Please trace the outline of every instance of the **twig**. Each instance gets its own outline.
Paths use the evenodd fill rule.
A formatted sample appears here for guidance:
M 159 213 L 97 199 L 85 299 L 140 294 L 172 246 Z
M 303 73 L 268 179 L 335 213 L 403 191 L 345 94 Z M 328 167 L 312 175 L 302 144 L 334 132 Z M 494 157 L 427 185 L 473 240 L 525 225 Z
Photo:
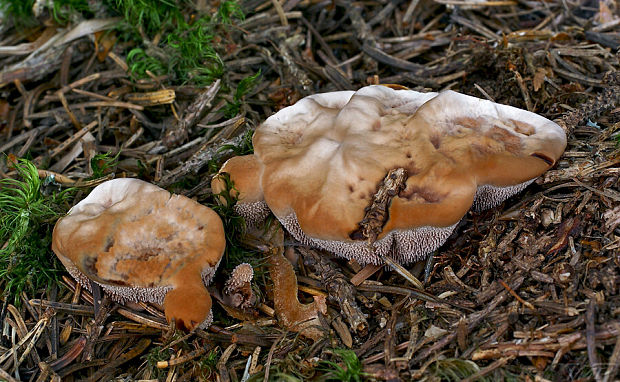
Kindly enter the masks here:
M 203 347 L 192 351 L 182 356 L 171 359 L 167 361 L 157 361 L 156 367 L 160 369 L 174 366 L 179 365 L 186 362 L 196 358 L 207 352 L 207 347 Z
M 588 359 L 590 367 L 597 382 L 602 381 L 601 370 L 601 366 L 596 349 L 595 322 L 596 308 L 594 299 L 591 298 L 587 307 L 585 316 L 586 326 L 586 339 Z

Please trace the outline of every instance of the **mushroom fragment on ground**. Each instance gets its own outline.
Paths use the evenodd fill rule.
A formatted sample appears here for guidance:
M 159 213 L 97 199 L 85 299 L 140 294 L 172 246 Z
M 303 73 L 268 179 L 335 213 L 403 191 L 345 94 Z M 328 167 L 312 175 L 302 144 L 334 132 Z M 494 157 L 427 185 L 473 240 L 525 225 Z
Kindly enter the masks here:
M 224 285 L 223 295 L 229 305 L 235 308 L 245 309 L 251 307 L 256 301 L 256 297 L 253 293 L 251 283 L 253 276 L 253 269 L 251 265 L 247 263 L 242 263 L 234 268 L 229 278 Z
M 162 304 L 168 321 L 175 320 L 177 327 L 188 330 L 209 326 L 212 320 L 211 298 L 205 286 L 209 283 L 217 268 L 225 248 L 225 239 L 222 221 L 214 211 L 184 196 L 171 194 L 167 191 L 149 183 L 136 179 L 115 179 L 101 184 L 56 223 L 53 233 L 52 249 L 72 276 L 84 287 L 90 290 L 90 279 L 98 284 L 116 301 L 152 302 Z
M 225 180 L 228 175 L 239 195 L 235 210 L 255 222 L 268 208 L 295 238 L 303 243 L 324 249 L 346 258 L 354 258 L 361 264 L 383 264 L 382 257 L 387 256 L 400 263 L 417 261 L 443 244 L 460 220 L 472 206 L 478 210 L 492 207 L 520 191 L 541 174 L 554 165 L 565 149 L 566 137 L 562 128 L 550 120 L 531 112 L 450 91 L 438 93 L 421 93 L 409 90 L 398 90 L 385 86 L 369 86 L 356 91 L 345 91 L 312 95 L 268 118 L 256 131 L 253 138 L 255 155 L 230 158 L 211 183 L 215 193 L 226 188 Z M 362 234 L 365 213 L 387 172 L 400 168 L 406 171 L 404 188 L 391 197 L 376 241 L 371 248 Z

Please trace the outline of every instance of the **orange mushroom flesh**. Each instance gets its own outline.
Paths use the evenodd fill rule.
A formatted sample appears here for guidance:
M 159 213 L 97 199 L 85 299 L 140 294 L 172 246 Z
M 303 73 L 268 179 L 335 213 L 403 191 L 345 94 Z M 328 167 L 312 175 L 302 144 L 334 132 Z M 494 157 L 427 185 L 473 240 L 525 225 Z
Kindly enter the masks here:
M 89 196 L 74 206 L 65 217 L 61 218 L 54 227 L 52 248 L 69 272 L 83 287 L 90 289 L 90 280 L 100 285 L 115 301 L 152 302 L 162 304 L 168 321 L 174 320 L 179 328 L 187 330 L 210 325 L 212 319 L 211 298 L 206 288 L 219 264 L 225 248 L 225 239 L 223 225 L 218 215 L 210 209 L 184 196 L 171 194 L 167 191 L 156 186 L 136 179 L 116 179 L 104 183 L 95 188 Z
M 335 92 L 310 96 L 268 118 L 257 130 L 253 138 L 255 155 L 230 159 L 221 171 L 227 173 L 239 191 L 238 211 L 253 210 L 249 215 L 255 216 L 262 200 L 293 236 L 303 243 L 325 249 L 347 258 L 354 258 L 361 264 L 382 264 L 381 256 L 391 256 L 396 262 L 405 263 L 419 260 L 442 244 L 470 208 L 482 209 L 494 206 L 523 189 L 538 176 L 555 164 L 566 146 L 566 134 L 557 124 L 537 114 L 450 91 L 439 93 L 423 93 L 380 86 L 369 86 L 354 92 Z M 356 231 L 382 180 L 389 170 L 405 168 L 407 176 L 404 189 L 392 198 L 385 223 L 372 252 Z M 238 169 L 241 163 L 251 163 L 257 170 L 248 175 Z M 252 178 L 253 187 L 243 187 Z

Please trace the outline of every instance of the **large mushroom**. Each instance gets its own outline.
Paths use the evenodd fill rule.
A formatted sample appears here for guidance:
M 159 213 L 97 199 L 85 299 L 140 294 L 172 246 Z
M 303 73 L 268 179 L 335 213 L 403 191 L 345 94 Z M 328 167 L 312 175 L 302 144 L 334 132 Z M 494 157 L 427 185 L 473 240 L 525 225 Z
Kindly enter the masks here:
M 482 209 L 494 206 L 523 189 L 537 177 L 555 164 L 566 146 L 566 134 L 556 123 L 534 113 L 450 91 L 438 93 L 421 93 L 409 90 L 398 90 L 385 86 L 369 86 L 356 91 L 333 92 L 309 96 L 271 116 L 257 129 L 253 138 L 255 155 L 232 158 L 226 162 L 211 184 L 215 194 L 226 188 L 224 180 L 227 173 L 239 197 L 235 208 L 242 215 L 256 219 L 268 207 L 290 233 L 302 243 L 325 249 L 345 258 L 354 258 L 361 264 L 383 264 L 382 257 L 387 256 L 400 263 L 416 262 L 441 245 L 470 208 Z M 404 175 L 402 187 L 393 189 L 384 211 L 379 211 L 379 231 L 370 251 L 364 231 L 387 172 L 398 170 Z
M 212 319 L 211 298 L 206 288 L 219 264 L 225 247 L 225 239 L 223 225 L 218 215 L 212 210 L 184 196 L 171 194 L 167 191 L 149 183 L 136 179 L 115 179 L 99 185 L 84 199 L 73 207 L 66 216 L 60 219 L 54 227 L 52 249 L 70 273 L 83 287 L 90 289 L 90 280 L 98 284 L 116 301 L 142 301 L 162 304 L 168 321 L 175 320 L 177 327 L 188 330 L 210 325 Z

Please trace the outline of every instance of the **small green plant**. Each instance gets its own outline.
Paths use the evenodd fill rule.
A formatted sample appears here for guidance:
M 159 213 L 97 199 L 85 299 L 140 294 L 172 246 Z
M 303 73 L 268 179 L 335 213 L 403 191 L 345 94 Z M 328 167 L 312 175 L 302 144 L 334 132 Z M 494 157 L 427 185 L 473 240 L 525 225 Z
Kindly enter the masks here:
M 240 108 L 243 97 L 253 89 L 256 85 L 261 74 L 260 70 L 256 74 L 243 78 L 239 83 L 235 92 L 233 96 L 233 101 L 228 104 L 225 110 L 226 117 L 232 117 L 239 113 Z
M 14 298 L 14 303 L 19 304 L 19 295 L 23 290 L 34 291 L 49 285 L 57 280 L 59 267 L 55 257 L 50 250 L 52 226 L 57 217 L 64 212 L 65 203 L 69 190 L 49 196 L 44 195 L 41 191 L 41 182 L 36 168 L 30 161 L 20 160 L 15 165 L 19 179 L 0 179 L 0 290 L 3 290 L 4 298 Z
M 226 189 L 213 196 L 217 198 L 224 199 L 222 204 L 217 202 L 211 206 L 220 216 L 224 225 L 227 243 L 226 252 L 227 263 L 231 261 L 230 257 L 231 253 L 239 251 L 240 249 L 236 243 L 238 238 L 245 232 L 246 228 L 245 222 L 243 218 L 235 212 L 233 207 L 237 200 L 231 191 L 235 191 L 236 195 L 236 190 L 228 174 L 221 174 L 222 178 L 226 183 Z
M 167 47 L 163 48 L 170 54 L 169 69 L 168 71 L 174 73 L 176 77 L 179 81 L 184 83 L 189 82 L 199 85 L 205 85 L 222 76 L 223 72 L 223 63 L 213 47 L 214 24 L 209 16 L 203 16 L 190 25 L 182 20 L 178 22 L 178 27 L 167 36 Z
M 164 26 L 177 20 L 183 17 L 175 0 L 105 0 L 106 4 L 120 13 L 128 24 L 128 26 L 135 28 L 147 36 L 152 36 L 162 31 Z
M 198 359 L 197 365 L 200 374 L 201 380 L 210 380 L 213 376 L 217 369 L 217 363 L 219 360 L 220 354 L 219 347 L 211 350 L 203 356 Z
M 87 2 L 87 0 L 50 0 L 45 4 L 50 10 L 55 21 L 60 24 L 66 24 L 70 19 L 72 15 L 77 14 L 81 14 L 86 17 L 91 12 Z
M 100 178 L 106 175 L 112 168 L 116 166 L 118 162 L 118 158 L 120 154 L 120 150 L 115 156 L 111 156 L 111 153 L 103 153 L 94 155 L 91 161 L 92 174 L 91 178 L 94 179 Z
M 161 361 L 167 361 L 170 357 L 170 353 L 169 349 L 165 349 L 160 346 L 156 346 L 151 348 L 149 352 L 140 358 L 145 359 L 151 369 L 152 377 L 158 379 L 166 376 L 166 371 L 157 367 L 157 363 Z
M 87 0 L 48 0 L 36 3 L 41 10 L 46 9 L 50 12 L 55 22 L 62 24 L 66 24 L 73 14 L 81 14 L 86 17 L 91 13 Z M 38 25 L 39 21 L 34 17 L 33 8 L 35 4 L 35 0 L 0 0 L 0 9 L 4 10 L 11 18 L 19 28 L 32 27 Z
M 38 24 L 38 22 L 34 17 L 32 10 L 35 0 L 0 0 L 0 10 L 5 11 L 5 20 L 12 20 L 18 28 L 25 28 L 34 26 Z
M 361 382 L 364 375 L 361 362 L 353 350 L 346 349 L 335 349 L 331 351 L 343 361 L 340 364 L 332 361 L 321 361 L 321 369 L 327 371 L 326 380 L 331 380 L 351 382 Z
M 156 58 L 150 56 L 141 48 L 134 48 L 127 54 L 127 61 L 130 71 L 134 77 L 143 78 L 148 76 L 147 71 L 155 75 L 161 75 L 167 73 L 167 69 L 166 65 Z
M 254 131 L 248 130 L 243 137 L 242 141 L 238 145 L 230 144 L 225 144 L 221 146 L 218 150 L 218 152 L 223 152 L 229 150 L 233 152 L 235 156 L 241 156 L 251 154 L 254 152 L 253 147 L 252 138 Z M 215 167 L 213 172 L 217 172 L 217 167 Z
M 233 19 L 244 20 L 245 16 L 239 4 L 235 1 L 226 0 L 221 3 L 216 16 L 219 21 L 223 24 L 231 24 Z

